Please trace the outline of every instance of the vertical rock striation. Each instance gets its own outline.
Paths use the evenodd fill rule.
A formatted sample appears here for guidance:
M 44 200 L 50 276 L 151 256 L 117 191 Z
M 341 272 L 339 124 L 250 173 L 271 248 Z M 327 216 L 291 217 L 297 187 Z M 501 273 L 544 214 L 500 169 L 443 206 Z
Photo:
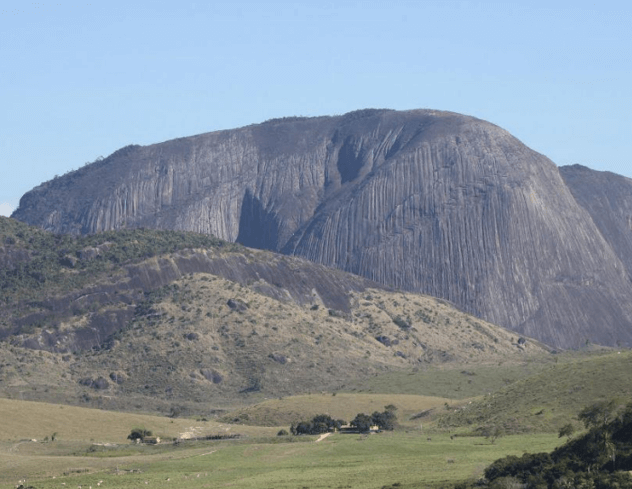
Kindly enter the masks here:
M 560 167 L 560 173 L 576 200 L 591 216 L 593 221 L 626 267 L 628 273 L 632 278 L 632 179 L 609 172 L 599 172 L 580 165 L 573 165 Z
M 57 232 L 84 233 L 138 226 L 197 231 L 250 246 L 280 251 L 361 275 L 383 284 L 441 297 L 489 321 L 561 347 L 576 347 L 586 340 L 608 344 L 620 341 L 632 345 L 631 267 L 632 257 L 632 227 L 621 226 L 631 215 L 618 206 L 630 198 L 630 190 L 623 184 L 620 199 L 597 215 L 577 195 L 554 164 L 494 124 L 458 114 L 427 110 L 406 111 L 366 110 L 335 117 L 281 119 L 247 127 L 185 138 L 145 147 L 129 146 L 98 162 L 40 186 L 25 195 L 13 217 Z M 604 224 L 610 218 L 617 225 Z

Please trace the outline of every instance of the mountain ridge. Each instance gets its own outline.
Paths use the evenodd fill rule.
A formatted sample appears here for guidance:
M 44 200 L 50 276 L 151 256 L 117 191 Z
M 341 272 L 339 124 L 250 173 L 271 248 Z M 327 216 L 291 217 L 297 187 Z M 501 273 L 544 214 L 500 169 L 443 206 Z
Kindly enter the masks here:
M 473 117 L 432 110 L 361 110 L 341 116 L 276 120 L 232 130 L 214 132 L 142 147 L 126 147 L 102 161 L 34 189 L 25 195 L 13 217 L 56 232 L 80 234 L 129 227 L 187 230 L 211 234 L 252 247 L 278 251 L 357 274 L 386 285 L 443 298 L 484 319 L 560 347 L 577 347 L 587 340 L 604 344 L 632 344 L 632 287 L 626 246 L 616 246 L 575 194 L 552 161 L 530 149 L 502 128 Z

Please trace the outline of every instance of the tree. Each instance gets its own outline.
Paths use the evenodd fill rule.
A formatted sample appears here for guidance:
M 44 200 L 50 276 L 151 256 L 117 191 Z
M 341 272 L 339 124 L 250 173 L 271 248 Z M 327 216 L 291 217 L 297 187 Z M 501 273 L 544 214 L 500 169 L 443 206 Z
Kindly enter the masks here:
M 357 428 L 359 432 L 364 433 L 369 432 L 372 425 L 372 417 L 367 415 L 363 413 L 359 413 L 350 423 L 352 427 L 353 426 Z
M 311 434 L 313 430 L 313 426 L 312 422 L 306 421 L 302 421 L 297 424 L 293 427 L 292 432 L 294 435 Z
M 504 435 L 504 431 L 502 427 L 495 424 L 491 424 L 493 425 L 489 425 L 482 427 L 481 431 L 483 435 L 486 439 L 490 440 L 491 444 L 495 443 L 496 439 Z
M 566 436 L 568 441 L 569 440 L 570 440 L 575 431 L 575 427 L 570 423 L 568 423 L 560 428 L 558 435 L 559 438 Z
M 619 405 L 617 401 L 613 399 L 598 402 L 586 407 L 579 412 L 578 417 L 591 432 L 596 437 L 600 452 L 605 455 L 611 460 L 614 468 L 616 462 L 616 454 L 617 448 L 612 439 L 613 431 L 616 427 L 614 421 Z M 598 463 L 602 461 L 597 458 Z
M 151 431 L 144 428 L 133 428 L 127 438 L 128 439 L 134 441 L 139 440 L 142 442 L 147 437 L 152 436 L 152 432 Z
M 372 424 L 377 425 L 380 429 L 385 430 L 393 430 L 396 420 L 396 416 L 393 410 L 388 410 L 388 409 L 383 412 L 374 412 L 371 417 L 372 421 Z
M 608 424 L 614 417 L 618 407 L 618 403 L 614 400 L 610 400 L 608 401 L 604 400 L 586 407 L 579 412 L 578 419 L 583 422 L 587 429 L 596 428 L 600 428 Z

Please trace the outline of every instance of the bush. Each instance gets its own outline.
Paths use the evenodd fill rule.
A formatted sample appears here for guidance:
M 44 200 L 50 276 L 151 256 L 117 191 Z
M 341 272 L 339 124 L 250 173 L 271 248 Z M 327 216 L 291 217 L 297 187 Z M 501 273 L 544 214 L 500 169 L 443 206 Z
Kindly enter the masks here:
M 558 435 L 559 438 L 566 437 L 570 440 L 575 430 L 574 426 L 570 423 L 568 423 L 560 428 Z
M 500 437 L 505 435 L 504 427 L 495 424 L 491 424 L 482 427 L 477 430 L 487 439 L 490 440 L 491 444 L 494 444 L 496 440 Z
M 400 329 L 404 330 L 408 330 L 411 328 L 411 324 L 406 320 L 400 316 L 398 316 L 393 319 L 393 321 Z
M 128 439 L 134 441 L 139 440 L 142 442 L 147 437 L 152 436 L 152 432 L 151 431 L 144 428 L 133 428 L 127 438 Z

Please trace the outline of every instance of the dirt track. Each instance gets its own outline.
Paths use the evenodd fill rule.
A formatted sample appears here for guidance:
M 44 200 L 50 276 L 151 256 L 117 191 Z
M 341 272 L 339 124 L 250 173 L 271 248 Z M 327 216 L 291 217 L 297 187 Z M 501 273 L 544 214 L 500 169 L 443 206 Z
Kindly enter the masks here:
M 332 434 L 330 433 L 323 433 L 325 434 L 321 434 L 317 440 L 314 442 L 319 442 L 321 441 L 330 435 Z

